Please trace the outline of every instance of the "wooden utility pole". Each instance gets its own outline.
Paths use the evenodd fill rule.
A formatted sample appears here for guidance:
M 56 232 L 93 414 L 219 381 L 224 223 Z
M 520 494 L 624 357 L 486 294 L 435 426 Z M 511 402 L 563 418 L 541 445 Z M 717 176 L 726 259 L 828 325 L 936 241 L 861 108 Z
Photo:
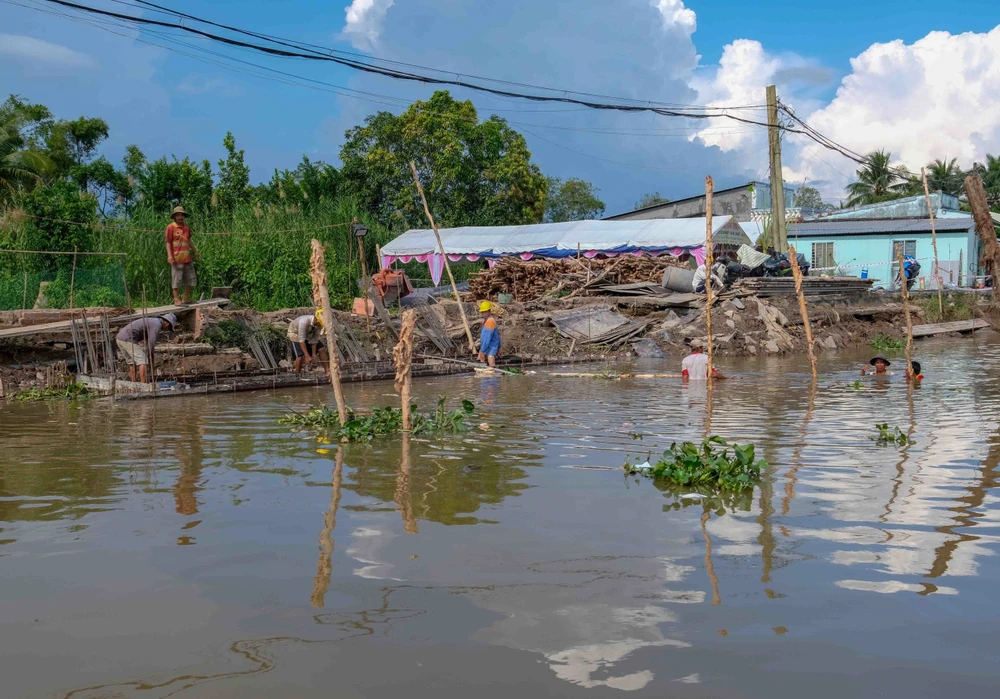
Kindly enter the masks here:
M 415 162 L 411 160 L 410 165 L 413 178 L 422 202 L 425 213 L 433 230 L 444 265 L 447 272 L 463 323 L 469 345 L 470 352 L 475 353 L 475 344 L 467 316 L 455 282 L 440 234 L 429 208 L 424 191 L 418 177 Z
M 781 153 L 781 144 L 778 114 L 778 103 L 775 85 L 771 85 L 766 88 L 771 196 L 771 236 L 772 246 L 777 254 L 788 249 L 785 215 L 785 205 Z
M 393 360 L 396 370 L 394 388 L 401 396 L 402 426 L 404 431 L 412 431 L 412 418 L 410 410 L 411 400 L 411 364 L 413 345 L 413 335 L 415 324 L 417 320 L 417 312 L 413 309 L 408 309 L 403 312 L 399 339 L 393 350 Z
M 788 251 L 795 284 L 795 288 L 798 298 L 800 313 L 803 323 L 807 345 L 807 352 L 810 363 L 812 376 L 814 380 L 818 378 L 811 326 L 808 316 L 805 296 L 802 289 L 803 277 L 800 267 L 797 260 L 797 253 L 794 246 L 789 246 Z
M 312 251 L 310 269 L 315 305 L 322 310 L 324 332 L 327 343 L 327 351 L 329 358 L 330 379 L 333 388 L 338 411 L 338 417 L 341 426 L 346 425 L 348 412 L 341 383 L 341 375 L 337 339 L 333 326 L 333 312 L 330 300 L 326 276 L 325 253 L 322 244 L 316 239 L 312 239 L 311 243 Z
M 979 175 L 969 175 L 964 182 L 964 187 L 976 226 L 977 231 L 983 246 L 982 262 L 993 282 L 993 298 L 996 302 L 1000 271 L 1000 249 L 982 181 Z
M 712 227 L 712 198 L 714 190 L 714 183 L 711 176 L 707 176 L 705 181 L 706 193 L 706 241 L 705 246 L 706 302 L 705 311 L 706 315 L 708 370 L 707 380 L 711 386 L 714 371 L 711 309 L 714 298 L 714 292 L 712 285 L 714 257 L 713 252 Z
M 908 372 L 912 371 L 912 354 L 913 336 L 912 323 L 909 304 L 909 297 L 908 286 L 904 271 L 904 257 L 901 245 L 896 246 L 897 258 L 900 271 L 902 304 L 906 321 L 907 337 L 905 353 Z
M 922 168 L 921 172 L 923 185 L 930 223 L 932 236 L 932 242 L 934 257 L 934 276 L 937 288 L 937 292 L 939 304 L 939 315 L 943 321 L 942 277 L 940 273 L 937 243 L 936 237 L 935 216 L 929 189 L 926 173 L 926 168 Z

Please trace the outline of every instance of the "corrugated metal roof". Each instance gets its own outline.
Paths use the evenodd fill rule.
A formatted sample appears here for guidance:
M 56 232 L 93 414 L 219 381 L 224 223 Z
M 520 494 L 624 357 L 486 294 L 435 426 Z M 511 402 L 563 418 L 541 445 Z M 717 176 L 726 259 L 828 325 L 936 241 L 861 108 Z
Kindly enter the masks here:
M 852 219 L 811 221 L 796 223 L 788 223 L 788 238 L 810 236 L 835 235 L 840 236 L 909 233 L 930 233 L 931 229 L 929 219 L 922 218 L 918 219 L 868 219 L 864 220 Z M 962 217 L 935 219 L 935 227 L 938 232 L 968 231 L 975 227 L 971 216 Z

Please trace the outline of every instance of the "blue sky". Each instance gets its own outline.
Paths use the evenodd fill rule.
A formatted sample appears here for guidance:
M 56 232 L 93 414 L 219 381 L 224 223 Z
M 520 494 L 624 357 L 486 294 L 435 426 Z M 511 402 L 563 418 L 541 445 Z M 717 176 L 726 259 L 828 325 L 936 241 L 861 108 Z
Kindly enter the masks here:
M 483 0 L 222 1 L 163 0 L 172 8 L 250 29 L 349 50 L 461 72 L 581 90 L 691 104 L 744 104 L 763 101 L 763 86 L 776 81 L 782 97 L 815 127 L 858 152 L 883 146 L 912 168 L 934 157 L 959 157 L 964 164 L 1000 150 L 1000 116 L 994 102 L 1000 83 L 1000 1 L 970 0 L 957 4 L 844 0 L 840 2 L 714 2 L 691 0 L 573 0 L 496 3 Z M 324 65 L 306 65 L 226 50 L 227 55 L 380 96 L 365 99 L 261 79 L 136 41 L 139 37 L 190 53 L 180 42 L 208 46 L 190 37 L 121 36 L 5 2 L 0 4 L 0 90 L 49 105 L 59 116 L 101 116 L 110 123 L 113 135 L 104 152 L 117 161 L 128 143 L 136 143 L 150 156 L 169 154 L 218 160 L 225 131 L 233 131 L 256 179 L 267 179 L 274 167 L 294 167 L 302 154 L 335 163 L 345 130 L 379 108 L 393 110 L 434 90 Z M 760 130 L 719 122 L 696 124 L 654 116 L 581 112 L 455 90 L 457 96 L 474 100 L 482 117 L 494 112 L 510 120 L 526 137 L 545 174 L 588 179 L 598 186 L 611 214 L 628 209 L 646 191 L 677 199 L 698 192 L 707 173 L 722 187 L 767 176 L 766 143 Z M 793 136 L 785 145 L 786 178 L 814 185 L 835 202 L 853 169 L 852 162 Z M 153 17 L 155 13 L 110 0 L 80 0 L 87 4 Z M 45 1 L 12 0 L 19 4 L 52 9 Z

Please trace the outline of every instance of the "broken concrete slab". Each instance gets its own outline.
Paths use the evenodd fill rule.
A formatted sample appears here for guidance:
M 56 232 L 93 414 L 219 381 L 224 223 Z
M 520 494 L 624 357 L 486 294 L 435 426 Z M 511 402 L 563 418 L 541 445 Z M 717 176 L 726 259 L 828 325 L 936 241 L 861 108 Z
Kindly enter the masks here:
M 632 343 L 633 348 L 637 356 L 644 358 L 649 358 L 660 359 L 665 358 L 665 354 L 653 339 L 649 338 L 644 338 Z

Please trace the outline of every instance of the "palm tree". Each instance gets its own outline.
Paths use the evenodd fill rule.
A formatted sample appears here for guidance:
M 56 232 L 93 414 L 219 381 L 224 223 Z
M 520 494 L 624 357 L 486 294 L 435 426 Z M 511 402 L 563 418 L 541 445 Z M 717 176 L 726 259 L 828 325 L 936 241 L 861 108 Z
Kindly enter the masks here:
M 880 150 L 871 152 L 865 158 L 865 164 L 856 171 L 857 181 L 850 183 L 846 189 L 849 196 L 846 206 L 850 207 L 880 202 L 905 196 L 911 176 L 905 170 L 891 166 L 891 153 Z
M 976 163 L 973 167 L 973 172 L 979 175 L 982 179 L 987 198 L 995 210 L 1000 203 L 1000 157 L 987 154 L 985 164 L 981 163 Z
M 966 173 L 956 165 L 957 159 L 953 158 L 949 161 L 937 159 L 925 167 L 930 191 L 938 191 L 957 196 L 962 192 L 964 180 Z
M 23 140 L 21 136 L 22 120 L 15 115 L 0 124 L 0 206 L 6 206 L 16 193 L 29 190 L 43 181 L 40 173 L 46 169 L 47 160 L 44 156 L 34 151 L 23 149 Z

